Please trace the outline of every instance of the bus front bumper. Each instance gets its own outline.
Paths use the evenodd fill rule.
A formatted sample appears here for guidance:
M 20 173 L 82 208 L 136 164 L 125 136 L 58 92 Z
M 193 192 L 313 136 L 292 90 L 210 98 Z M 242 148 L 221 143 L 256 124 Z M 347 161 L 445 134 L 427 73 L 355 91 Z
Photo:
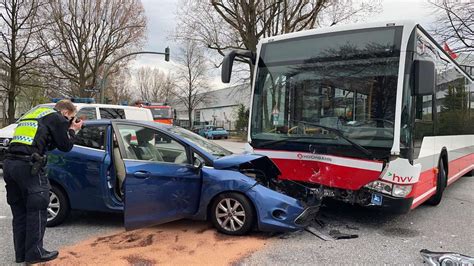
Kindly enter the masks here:
M 395 197 L 381 193 L 375 192 L 371 192 L 371 198 L 370 202 L 366 207 L 380 210 L 385 211 L 392 213 L 399 214 L 403 214 L 409 212 L 411 208 L 413 202 L 413 198 L 401 198 Z

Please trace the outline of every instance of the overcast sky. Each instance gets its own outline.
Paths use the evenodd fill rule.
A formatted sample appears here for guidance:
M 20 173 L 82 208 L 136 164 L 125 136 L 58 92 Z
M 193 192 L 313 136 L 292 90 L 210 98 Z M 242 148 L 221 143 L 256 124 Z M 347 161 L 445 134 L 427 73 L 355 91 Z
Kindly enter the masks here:
M 169 46 L 171 50 L 171 61 L 178 50 L 175 44 L 168 37 L 173 33 L 176 22 L 175 16 L 178 6 L 178 0 L 142 0 L 148 20 L 147 29 L 147 41 L 144 49 L 151 51 L 164 51 L 165 47 Z M 428 27 L 434 18 L 432 5 L 425 0 L 403 0 L 399 1 L 393 0 L 382 0 L 383 7 L 383 11 L 364 21 L 368 22 L 394 20 L 412 20 Z M 148 66 L 155 67 L 167 72 L 173 72 L 173 63 L 164 62 L 164 57 L 160 56 L 155 56 L 141 55 L 134 61 L 133 68 L 137 68 L 140 66 Z M 217 88 L 226 86 L 220 82 L 217 76 L 213 81 L 213 86 Z

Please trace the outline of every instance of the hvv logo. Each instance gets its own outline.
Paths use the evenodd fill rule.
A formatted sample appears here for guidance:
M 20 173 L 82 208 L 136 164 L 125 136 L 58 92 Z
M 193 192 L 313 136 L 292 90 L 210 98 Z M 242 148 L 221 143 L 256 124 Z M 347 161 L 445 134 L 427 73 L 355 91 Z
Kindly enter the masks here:
M 410 182 L 412 181 L 413 177 L 414 176 L 408 177 L 403 177 L 398 175 L 394 173 L 389 172 L 388 175 L 390 177 L 391 177 L 393 182 L 405 183 Z

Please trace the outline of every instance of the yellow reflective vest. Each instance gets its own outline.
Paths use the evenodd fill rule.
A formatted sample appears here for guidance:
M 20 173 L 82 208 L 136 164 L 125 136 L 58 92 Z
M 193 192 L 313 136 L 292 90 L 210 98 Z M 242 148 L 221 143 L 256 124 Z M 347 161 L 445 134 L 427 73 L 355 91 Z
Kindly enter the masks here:
M 38 120 L 43 117 L 52 113 L 57 112 L 53 108 L 49 107 L 40 107 L 35 109 L 34 109 L 24 115 L 19 122 L 14 132 L 13 138 L 11 143 L 18 143 L 28 145 L 32 145 L 38 129 Z

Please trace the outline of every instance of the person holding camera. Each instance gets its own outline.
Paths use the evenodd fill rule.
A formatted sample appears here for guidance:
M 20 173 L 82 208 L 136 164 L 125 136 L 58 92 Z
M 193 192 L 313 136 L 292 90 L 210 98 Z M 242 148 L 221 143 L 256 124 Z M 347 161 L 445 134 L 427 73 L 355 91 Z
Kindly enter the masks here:
M 76 108 L 70 100 L 62 100 L 57 102 L 54 108 L 48 107 L 42 107 L 36 108 L 25 114 L 20 120 L 15 130 L 14 135 L 6 155 L 3 168 L 7 194 L 7 201 L 10 206 L 13 217 L 12 225 L 15 254 L 15 262 L 20 263 L 25 262 L 30 264 L 54 260 L 58 255 L 57 251 L 48 251 L 43 248 L 43 239 L 46 227 L 50 185 L 44 169 L 46 165 L 46 152 L 56 148 L 64 152 L 70 151 L 73 147 L 75 134 L 81 129 L 83 121 L 75 120 Z

